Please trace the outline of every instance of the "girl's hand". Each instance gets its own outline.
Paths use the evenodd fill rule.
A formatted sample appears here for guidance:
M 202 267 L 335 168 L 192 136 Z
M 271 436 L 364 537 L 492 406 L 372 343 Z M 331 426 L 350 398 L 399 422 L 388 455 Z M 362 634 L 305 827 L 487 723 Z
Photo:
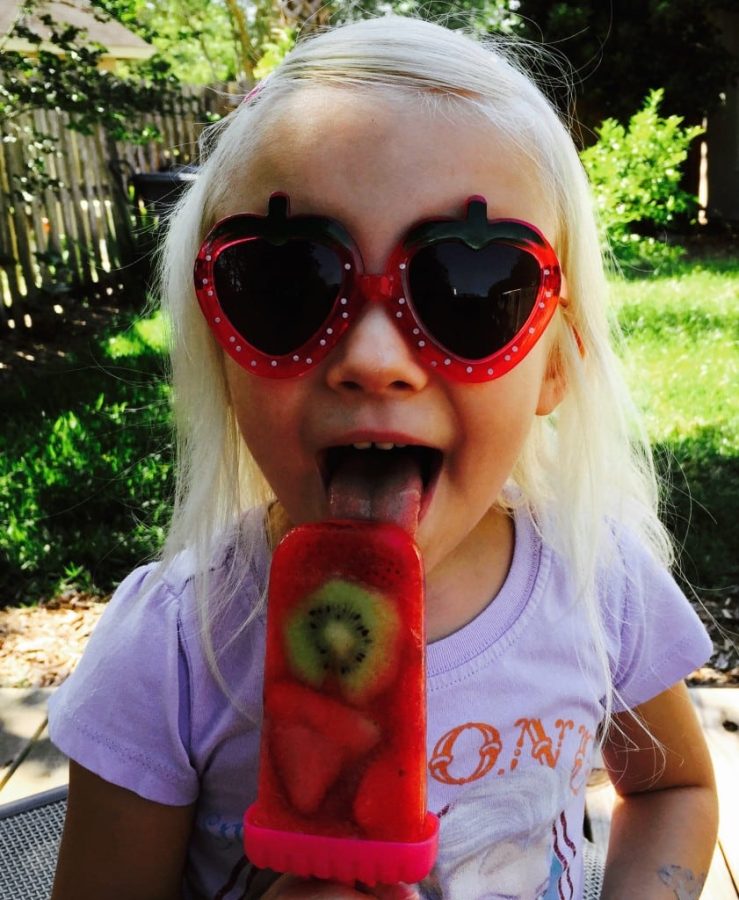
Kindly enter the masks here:
M 263 900 L 365 900 L 369 897 L 379 900 L 420 900 L 419 894 L 413 887 L 401 883 L 376 886 L 372 888 L 359 887 L 353 888 L 345 884 L 316 879 L 304 879 L 289 875 L 282 875 L 263 896 Z

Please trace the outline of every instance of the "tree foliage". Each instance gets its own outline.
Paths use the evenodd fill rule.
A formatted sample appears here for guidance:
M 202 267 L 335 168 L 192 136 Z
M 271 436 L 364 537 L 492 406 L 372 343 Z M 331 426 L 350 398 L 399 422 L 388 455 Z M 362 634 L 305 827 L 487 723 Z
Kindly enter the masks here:
M 425 17 L 453 28 L 462 27 L 484 34 L 496 32 L 518 35 L 550 46 L 569 61 L 577 86 L 579 118 L 591 129 L 608 116 L 625 122 L 651 89 L 664 88 L 664 109 L 696 123 L 721 102 L 721 95 L 739 74 L 739 62 L 723 42 L 717 17 L 722 11 L 739 12 L 739 0 L 492 0 L 370 0 L 234 0 L 92 0 L 97 5 L 154 44 L 183 81 L 199 83 L 236 79 L 258 77 L 278 61 L 292 44 L 296 34 L 326 21 L 336 23 L 389 11 Z M 553 65 L 549 70 L 553 93 L 558 91 L 558 73 Z M 565 92 L 559 99 L 562 106 L 569 101 Z
M 723 12 L 739 13 L 739 0 L 540 0 L 455 0 L 453 6 L 441 0 L 355 0 L 335 6 L 338 19 L 388 10 L 426 17 L 453 27 L 464 27 L 480 32 L 501 32 L 526 38 L 554 50 L 554 62 L 543 70 L 552 92 L 557 95 L 561 81 L 557 58 L 566 60 L 574 78 L 578 102 L 578 117 L 591 130 L 607 116 L 625 122 L 652 89 L 664 89 L 664 109 L 695 123 L 722 103 L 721 96 L 739 74 L 739 61 L 721 35 L 719 15 Z M 565 106 L 570 100 L 566 91 L 559 95 L 559 104 Z
M 333 19 L 340 22 L 372 15 L 378 15 L 391 10 L 398 14 L 409 15 L 430 20 L 454 29 L 461 28 L 481 34 L 492 33 L 513 33 L 522 29 L 523 25 L 518 13 L 521 4 L 520 0 L 455 0 L 454 4 L 445 0 L 354 0 L 347 2 L 338 1 L 334 3 Z
M 135 77 L 122 77 L 99 67 L 107 48 L 91 43 L 82 29 L 56 22 L 50 15 L 42 15 L 41 20 L 51 31 L 47 40 L 56 50 L 45 49 L 42 37 L 19 20 L 12 32 L 38 48 L 35 56 L 13 51 L 3 51 L 0 55 L 0 119 L 11 123 L 24 113 L 37 109 L 55 109 L 69 114 L 69 127 L 88 134 L 99 123 L 116 139 L 149 140 L 158 133 L 147 124 L 139 124 L 142 114 L 165 107 L 169 98 L 178 90 L 178 83 L 171 73 L 169 64 L 159 56 L 139 65 Z M 26 2 L 23 9 L 30 10 L 34 2 Z
M 660 88 L 664 90 L 664 107 L 667 112 L 684 116 L 691 123 L 698 122 L 721 103 L 721 96 L 739 73 L 739 62 L 721 36 L 718 16 L 722 11 L 739 12 L 739 0 L 588 0 L 584 2 L 563 2 L 559 0 L 520 0 L 520 34 L 556 47 L 572 63 L 579 100 L 578 113 L 581 120 L 591 128 L 608 116 L 625 122 L 649 91 Z
M 516 9 L 519 0 L 456 0 L 451 6 L 447 0 L 293 0 L 158 0 L 93 0 L 95 5 L 113 15 L 129 28 L 151 42 L 170 63 L 173 71 L 180 79 L 189 83 L 209 83 L 221 81 L 259 79 L 277 65 L 293 45 L 299 33 L 304 33 L 329 22 L 335 24 L 390 11 L 431 19 L 453 28 L 464 27 L 480 33 L 511 32 L 517 27 Z
M 254 70 L 264 56 L 275 52 L 275 46 L 284 46 L 286 33 L 291 36 L 287 47 L 292 46 L 295 36 L 276 2 L 272 0 L 257 0 L 248 3 L 243 0 L 157 0 L 153 3 L 148 0 L 93 0 L 94 4 L 116 18 L 156 47 L 160 55 L 168 61 L 172 71 L 181 81 L 192 84 L 204 84 L 237 80 L 253 81 Z
M 149 3 L 144 0 L 93 0 L 96 6 L 105 10 L 157 48 L 158 53 L 168 61 L 173 73 L 188 83 L 211 83 L 233 79 L 238 68 L 238 52 L 231 20 L 225 3 L 216 1 L 206 3 L 201 0 L 159 0 L 155 3 Z

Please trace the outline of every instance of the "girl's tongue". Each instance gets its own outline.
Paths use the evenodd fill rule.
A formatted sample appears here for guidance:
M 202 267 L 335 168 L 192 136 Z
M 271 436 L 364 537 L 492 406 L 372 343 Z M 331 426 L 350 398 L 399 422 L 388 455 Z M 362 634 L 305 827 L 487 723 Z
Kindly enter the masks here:
M 417 528 L 423 489 L 423 482 L 417 461 L 412 454 L 396 450 L 376 450 L 372 449 L 347 453 L 332 475 L 328 489 L 329 509 L 332 518 L 343 518 L 371 520 L 396 523 L 414 537 Z

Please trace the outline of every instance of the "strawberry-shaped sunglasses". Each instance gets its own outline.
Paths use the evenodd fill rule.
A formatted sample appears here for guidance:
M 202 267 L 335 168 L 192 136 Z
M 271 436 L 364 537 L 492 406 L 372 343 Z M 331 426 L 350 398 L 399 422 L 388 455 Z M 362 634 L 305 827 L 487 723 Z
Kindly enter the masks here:
M 256 375 L 279 378 L 299 376 L 322 361 L 358 317 L 366 302 L 382 302 L 423 364 L 458 382 L 482 382 L 501 376 L 514 367 L 534 346 L 554 313 L 560 295 L 560 269 L 555 252 L 537 228 L 520 220 L 506 219 L 487 221 L 487 201 L 479 195 L 468 198 L 464 219 L 431 219 L 413 226 L 394 249 L 383 274 L 366 274 L 359 249 L 346 229 L 334 219 L 312 215 L 290 215 L 288 195 L 277 193 L 270 196 L 267 215 L 237 214 L 219 221 L 204 239 L 195 264 L 195 289 L 202 310 L 220 345 L 243 367 Z

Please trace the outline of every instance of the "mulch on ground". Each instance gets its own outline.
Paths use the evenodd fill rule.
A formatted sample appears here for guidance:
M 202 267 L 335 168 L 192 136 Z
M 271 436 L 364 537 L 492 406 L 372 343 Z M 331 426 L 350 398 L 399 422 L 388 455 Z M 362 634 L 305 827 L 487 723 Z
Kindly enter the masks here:
M 53 599 L 32 607 L 11 607 L 0 610 L 0 687 L 48 687 L 60 685 L 74 668 L 82 655 L 85 645 L 105 606 L 101 598 L 74 591 L 68 591 Z
M 32 607 L 11 607 L 0 610 L 0 687 L 48 687 L 60 685 L 76 666 L 92 631 L 104 609 L 106 599 L 74 590 L 68 590 L 58 596 Z M 705 600 L 701 615 L 713 638 L 715 651 L 711 664 L 696 671 L 688 681 L 693 685 L 739 685 L 739 614 L 737 597 L 729 595 L 720 600 Z
M 710 596 L 700 596 L 694 605 L 701 619 L 708 630 L 714 646 L 714 652 L 709 665 L 697 671 L 694 678 L 688 680 L 690 684 L 701 685 L 739 685 L 739 585 L 735 585 Z

